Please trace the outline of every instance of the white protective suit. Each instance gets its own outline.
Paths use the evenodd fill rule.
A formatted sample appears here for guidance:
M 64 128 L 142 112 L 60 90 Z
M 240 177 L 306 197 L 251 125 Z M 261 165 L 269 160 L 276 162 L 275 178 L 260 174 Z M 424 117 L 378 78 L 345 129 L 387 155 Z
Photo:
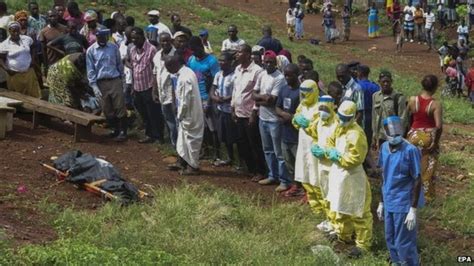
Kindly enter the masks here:
M 307 134 L 306 130 L 293 123 L 298 130 L 298 146 L 295 161 L 295 172 L 294 176 L 295 180 L 301 183 L 311 184 L 312 186 L 316 186 L 318 181 L 318 160 L 311 152 L 311 148 L 313 141 L 312 137 Z M 312 121 L 314 116 L 318 111 L 317 107 L 319 92 L 318 86 L 314 81 L 306 80 L 300 86 L 301 101 L 294 116 L 302 114 L 307 120 Z M 312 88 L 312 92 L 306 94 L 301 88 L 305 86 Z
M 177 79 L 175 93 L 175 103 L 177 107 L 178 133 L 176 150 L 179 156 L 185 160 L 192 168 L 199 168 L 199 155 L 203 139 L 204 129 L 204 117 L 198 83 L 195 73 L 189 68 L 183 65 L 180 70 L 176 73 Z

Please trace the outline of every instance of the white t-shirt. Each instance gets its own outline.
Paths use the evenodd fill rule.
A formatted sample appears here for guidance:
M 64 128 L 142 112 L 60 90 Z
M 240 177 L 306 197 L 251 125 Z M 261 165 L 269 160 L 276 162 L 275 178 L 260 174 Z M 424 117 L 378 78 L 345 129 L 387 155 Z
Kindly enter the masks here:
M 464 27 L 461 25 L 459 25 L 457 29 L 457 33 L 460 34 L 468 34 L 469 30 L 467 26 L 464 26 Z
M 270 74 L 265 71 L 261 73 L 259 78 L 255 87 L 255 91 L 259 91 L 259 95 L 270 95 L 278 97 L 280 90 L 286 85 L 286 81 L 282 73 L 278 70 Z M 260 106 L 259 111 L 259 117 L 262 121 L 273 122 L 278 122 L 278 115 L 276 114 L 275 107 Z
M 125 84 L 129 85 L 133 84 L 133 78 L 131 69 L 124 65 L 125 83 Z M 128 55 L 128 46 L 124 44 L 127 42 L 123 41 L 120 45 L 119 50 L 121 58 L 122 61 L 126 59 Z
M 435 22 L 435 16 L 433 12 L 429 12 L 431 13 L 424 13 L 425 23 L 425 28 L 428 29 L 432 28 L 432 27 Z
M 414 12 L 416 9 L 415 7 L 411 6 L 412 7 L 408 6 L 405 6 L 403 11 L 405 14 L 404 20 L 407 21 L 413 21 L 414 19 Z
M 229 51 L 227 50 L 234 51 L 238 51 L 239 47 L 240 46 L 244 44 L 245 44 L 245 42 L 244 40 L 239 38 L 235 41 L 233 41 L 228 38 L 222 42 L 222 46 L 221 51 Z
M 30 67 L 32 60 L 30 52 L 30 48 L 34 41 L 29 37 L 24 35 L 20 35 L 19 44 L 15 43 L 8 38 L 0 44 L 0 54 L 6 54 L 6 64 L 7 68 L 13 71 L 18 72 L 26 72 Z

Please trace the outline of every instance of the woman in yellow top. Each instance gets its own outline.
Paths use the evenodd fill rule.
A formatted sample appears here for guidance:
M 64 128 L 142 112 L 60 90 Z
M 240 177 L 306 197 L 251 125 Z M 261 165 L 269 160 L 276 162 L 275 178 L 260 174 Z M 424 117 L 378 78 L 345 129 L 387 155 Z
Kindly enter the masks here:
M 330 170 L 329 177 L 328 199 L 331 211 L 336 212 L 336 234 L 332 238 L 338 238 L 345 242 L 350 242 L 354 233 L 356 245 L 349 253 L 349 257 L 357 257 L 361 256 L 363 251 L 367 251 L 370 247 L 372 238 L 372 215 L 370 211 L 371 195 L 370 187 L 367 176 L 362 165 L 366 157 L 368 149 L 368 145 L 365 133 L 355 120 L 356 106 L 354 102 L 350 101 L 345 101 L 339 106 L 337 114 L 339 120 L 339 124 L 333 134 L 328 140 L 328 146 L 330 147 L 326 152 L 327 158 L 333 162 Z

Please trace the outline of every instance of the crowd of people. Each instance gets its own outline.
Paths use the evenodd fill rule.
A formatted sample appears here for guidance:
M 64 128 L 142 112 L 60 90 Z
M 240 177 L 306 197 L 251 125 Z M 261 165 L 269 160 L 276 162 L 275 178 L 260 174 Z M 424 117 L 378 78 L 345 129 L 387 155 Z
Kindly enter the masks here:
M 48 101 L 104 115 L 111 130 L 108 136 L 118 141 L 126 141 L 130 112 L 136 111 L 143 121 L 145 137 L 137 142 L 144 144 L 169 141 L 175 149 L 179 159 L 167 168 L 183 175 L 200 175 L 200 159 L 209 155 L 215 167 L 244 164 L 253 181 L 263 186 L 276 185 L 276 191 L 287 197 L 304 197 L 314 211 L 326 218 L 317 226 L 332 240 L 355 244 L 349 255 L 356 258 L 369 250 L 372 240 L 371 190 L 367 173 L 376 176 L 381 172 L 383 178 L 382 197 L 376 213 L 385 222 L 385 235 L 392 263 L 419 265 L 416 243 L 417 208 L 435 198 L 435 176 L 442 125 L 442 106 L 434 96 L 439 84 L 436 75 L 426 75 L 421 82 L 421 92 L 416 96 L 408 98 L 392 86 L 394 77 L 389 71 L 381 71 L 376 82 L 370 80 L 370 67 L 357 62 L 340 63 L 334 71 L 334 81 L 322 81 L 311 59 L 301 54 L 295 59 L 273 35 L 270 26 L 263 27 L 261 41 L 252 46 L 238 36 L 238 26 L 228 25 L 228 38 L 222 41 L 221 54 L 215 56 L 207 39 L 209 32 L 202 29 L 197 37 L 184 25 L 178 13 L 171 16 L 171 28 L 160 21 L 160 11 L 152 10 L 147 13 L 150 24 L 144 29 L 134 26 L 134 18 L 126 16 L 123 11 L 113 12 L 107 20 L 94 10 L 80 11 L 76 2 L 53 6 L 45 16 L 39 14 L 37 2 L 28 3 L 29 11 L 19 11 L 9 17 L 5 2 L 0 2 L 0 18 L 5 28 L 5 39 L 0 45 L 0 66 L 8 89 L 40 98 L 45 75 L 49 90 Z M 332 22 L 325 22 L 325 27 L 332 27 Z M 225 154 L 219 147 L 225 145 Z

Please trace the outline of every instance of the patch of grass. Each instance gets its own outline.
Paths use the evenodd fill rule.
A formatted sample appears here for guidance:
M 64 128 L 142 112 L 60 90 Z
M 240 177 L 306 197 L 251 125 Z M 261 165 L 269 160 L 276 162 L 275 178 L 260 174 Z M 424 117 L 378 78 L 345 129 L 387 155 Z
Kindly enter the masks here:
M 449 133 L 455 135 L 465 136 L 469 136 L 474 137 L 474 132 L 462 129 L 463 128 L 454 128 L 454 127 L 450 129 Z
M 148 204 L 137 204 L 125 208 L 109 203 L 92 215 L 89 211 L 76 211 L 67 209 L 59 214 L 53 223 L 58 232 L 59 239 L 50 245 L 30 245 L 22 247 L 13 254 L 4 248 L 1 252 L 8 254 L 6 262 L 13 261 L 20 264 L 55 264 L 59 263 L 74 264 L 114 264 L 119 263 L 124 265 L 177 264 L 238 264 L 301 265 L 316 264 L 316 257 L 311 254 L 311 246 L 317 244 L 327 244 L 326 240 L 313 231 L 316 223 L 315 217 L 309 214 L 307 207 L 302 207 L 297 204 L 277 204 L 269 207 L 259 206 L 257 197 L 246 198 L 228 191 L 208 185 L 195 186 L 185 185 L 175 189 L 159 189 L 155 196 L 155 200 Z M 325 264 L 334 264 L 327 260 Z

